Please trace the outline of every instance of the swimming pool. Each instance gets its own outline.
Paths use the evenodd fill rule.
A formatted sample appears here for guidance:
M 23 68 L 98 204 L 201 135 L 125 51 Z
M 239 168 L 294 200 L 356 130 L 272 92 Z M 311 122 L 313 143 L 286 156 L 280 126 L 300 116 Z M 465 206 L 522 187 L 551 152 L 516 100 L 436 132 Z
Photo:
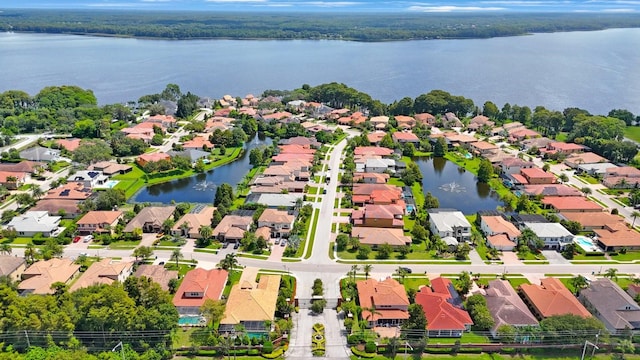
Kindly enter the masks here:
M 108 180 L 102 184 L 95 186 L 95 188 L 108 189 L 115 187 L 116 183 L 117 185 L 119 181 L 117 180 Z
M 199 315 L 183 315 L 185 316 L 180 316 L 178 323 L 179 326 L 204 326 L 206 323 L 206 319 L 203 317 Z
M 573 242 L 575 243 L 579 246 L 586 252 L 602 252 L 602 251 L 593 241 L 593 240 L 585 236 L 579 235 L 575 236 L 574 235 Z

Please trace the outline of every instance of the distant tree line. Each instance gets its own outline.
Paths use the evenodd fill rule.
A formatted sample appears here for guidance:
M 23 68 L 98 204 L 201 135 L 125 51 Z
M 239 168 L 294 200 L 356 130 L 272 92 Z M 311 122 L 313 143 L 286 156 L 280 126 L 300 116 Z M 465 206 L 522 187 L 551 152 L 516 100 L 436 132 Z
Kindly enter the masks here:
M 360 41 L 375 41 L 454 38 L 485 38 L 520 35 L 537 32 L 581 31 L 636 27 L 640 27 L 640 18 L 633 14 L 588 14 L 566 13 L 508 14 L 501 13 L 465 14 L 339 14 L 306 13 L 302 14 L 183 12 L 151 12 L 102 10 L 18 10 L 8 9 L 0 13 L 0 30 L 46 33 L 87 34 L 113 36 L 182 39 L 207 38 L 252 39 L 338 39 Z

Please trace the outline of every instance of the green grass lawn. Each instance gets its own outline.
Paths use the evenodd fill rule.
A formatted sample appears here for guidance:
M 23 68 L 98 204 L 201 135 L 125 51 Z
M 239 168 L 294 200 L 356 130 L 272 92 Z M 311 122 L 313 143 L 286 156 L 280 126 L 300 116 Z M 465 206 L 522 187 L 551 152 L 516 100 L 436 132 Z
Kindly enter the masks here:
M 311 257 L 314 242 L 317 228 L 317 224 L 319 219 L 319 215 L 320 209 L 315 209 L 314 212 L 314 220 L 311 228 L 311 232 L 309 238 L 308 237 L 309 245 L 307 246 L 307 250 L 304 256 L 305 260 Z
M 455 258 L 451 258 L 445 259 L 438 257 L 435 250 L 427 251 L 425 243 L 419 244 L 412 244 L 410 249 L 414 250 L 408 254 L 405 258 L 401 258 L 401 254 L 394 251 L 391 255 L 388 260 L 395 260 L 393 259 L 402 260 L 455 260 Z M 357 251 L 352 251 L 350 248 L 349 250 L 339 251 L 337 256 L 341 259 L 346 260 L 356 260 L 358 255 Z M 368 260 L 376 260 L 378 255 L 378 250 L 372 250 L 368 257 Z
M 2 240 L 2 244 L 7 244 L 7 243 L 16 245 L 20 244 L 24 245 L 28 244 L 32 242 L 32 238 L 26 237 L 16 237 L 13 241 L 9 240 L 10 239 L 4 238 Z
M 628 138 L 637 142 L 640 142 L 640 127 L 634 126 L 627 126 L 624 131 L 624 136 Z
M 177 268 L 175 262 L 171 261 L 170 261 L 166 263 L 164 267 L 169 270 L 178 270 L 178 272 L 181 279 L 186 273 L 196 267 L 195 266 L 195 265 L 182 264 L 178 264 Z
M 522 252 L 518 253 L 518 258 L 521 260 L 529 260 L 527 261 L 536 260 L 546 260 L 546 259 L 542 253 L 535 254 L 530 252 Z
M 191 346 L 190 336 L 194 332 L 196 328 L 190 327 L 188 327 L 184 329 L 180 329 L 176 330 L 175 335 L 173 338 L 173 348 L 187 347 Z
M 428 278 L 426 277 L 405 277 L 403 284 L 406 290 L 408 290 L 412 288 L 418 290 L 420 286 L 425 285 L 429 286 L 430 282 Z
M 464 332 L 461 338 L 430 338 L 428 343 L 439 344 L 454 344 L 458 340 L 462 343 L 475 343 L 473 344 L 482 343 L 490 343 L 488 337 L 471 332 Z
M 612 256 L 611 255 L 611 259 L 621 261 L 625 261 L 640 260 L 640 251 L 628 251 L 624 254 L 620 254 Z
M 595 178 L 585 174 L 579 174 L 581 175 L 576 175 L 576 177 L 584 181 L 589 184 L 599 184 L 599 180 Z
M 507 278 L 507 279 L 513 288 L 516 289 L 522 284 L 530 284 L 530 282 L 525 278 L 521 277 L 519 278 Z
M 121 240 L 119 241 L 114 241 L 109 244 L 109 248 L 112 249 L 132 249 L 136 247 L 140 244 L 140 240 L 132 241 L 127 241 Z
M 319 187 L 315 187 L 309 186 L 308 189 L 307 193 L 310 194 L 314 195 L 319 194 L 319 190 L 320 191 Z

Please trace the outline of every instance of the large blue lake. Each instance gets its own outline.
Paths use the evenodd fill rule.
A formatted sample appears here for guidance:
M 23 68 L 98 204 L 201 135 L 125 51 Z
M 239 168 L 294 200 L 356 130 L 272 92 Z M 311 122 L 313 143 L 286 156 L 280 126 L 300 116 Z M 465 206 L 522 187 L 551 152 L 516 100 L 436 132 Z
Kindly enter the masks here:
M 440 40 L 370 43 L 301 40 L 289 41 L 254 41 L 208 40 L 173 41 L 89 37 L 85 36 L 0 33 L 0 91 L 19 89 L 35 94 L 44 86 L 70 84 L 93 89 L 101 104 L 136 100 L 142 95 L 160 92 L 167 83 L 177 83 L 182 89 L 202 96 L 219 97 L 225 94 L 243 96 L 248 93 L 260 94 L 266 89 L 293 89 L 305 83 L 313 85 L 335 81 L 344 83 L 388 103 L 406 96 L 413 97 L 434 89 L 441 89 L 471 98 L 480 106 L 488 99 L 501 106 L 506 102 L 533 107 L 539 105 L 559 110 L 569 107 L 580 107 L 599 114 L 605 114 L 613 108 L 624 108 L 640 114 L 640 29 L 613 29 L 604 31 L 537 34 L 529 36 L 466 40 Z

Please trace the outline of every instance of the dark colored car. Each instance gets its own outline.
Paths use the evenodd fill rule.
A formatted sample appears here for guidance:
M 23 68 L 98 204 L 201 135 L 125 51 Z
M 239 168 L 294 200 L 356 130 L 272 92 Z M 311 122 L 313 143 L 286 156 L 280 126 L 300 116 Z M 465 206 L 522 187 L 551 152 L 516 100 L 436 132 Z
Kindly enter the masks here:
M 410 274 L 412 273 L 412 269 L 407 267 L 400 267 L 400 269 L 401 269 L 407 273 Z

